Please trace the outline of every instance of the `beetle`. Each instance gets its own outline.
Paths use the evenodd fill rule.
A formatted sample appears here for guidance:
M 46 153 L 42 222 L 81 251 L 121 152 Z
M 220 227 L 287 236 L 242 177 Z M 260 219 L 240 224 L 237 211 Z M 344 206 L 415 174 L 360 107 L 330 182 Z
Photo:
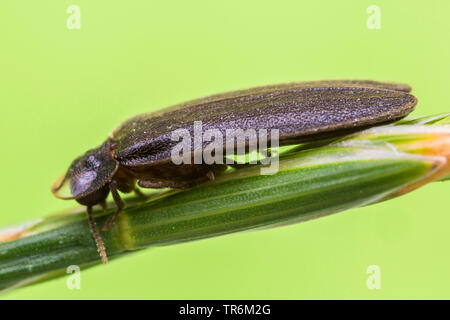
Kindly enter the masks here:
M 171 162 L 171 151 L 177 143 L 171 139 L 171 131 L 182 128 L 193 134 L 193 122 L 201 119 L 203 132 L 214 127 L 224 134 L 227 129 L 279 129 L 279 145 L 293 144 L 347 134 L 373 126 L 394 122 L 404 117 L 412 111 L 417 103 L 417 99 L 409 93 L 412 89 L 408 85 L 364 80 L 333 80 L 295 83 L 267 86 L 219 94 L 187 102 L 156 112 L 137 115 L 124 122 L 113 131 L 103 144 L 87 152 L 74 160 L 65 174 L 53 184 L 52 191 L 55 196 L 62 199 L 74 199 L 81 204 L 86 206 L 91 229 L 103 262 L 107 262 L 105 249 L 92 217 L 92 206 L 99 204 L 105 207 L 106 198 L 110 192 L 118 209 L 103 226 L 102 231 L 106 231 L 113 223 L 124 207 L 119 191 L 124 193 L 135 192 L 142 195 L 136 185 L 145 188 L 188 188 L 212 179 L 226 169 L 227 164 L 185 163 L 178 165 Z M 192 155 L 206 147 L 204 143 L 195 149 L 192 143 L 190 151 Z

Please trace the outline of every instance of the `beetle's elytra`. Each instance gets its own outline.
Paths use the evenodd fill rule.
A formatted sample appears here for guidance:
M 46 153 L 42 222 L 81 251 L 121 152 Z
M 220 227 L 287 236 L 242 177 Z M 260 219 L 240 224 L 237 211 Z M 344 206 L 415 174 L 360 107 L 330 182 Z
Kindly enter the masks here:
M 73 161 L 66 174 L 53 184 L 52 191 L 56 197 L 63 199 L 74 199 L 86 206 L 94 235 L 96 231 L 92 224 L 91 207 L 97 204 L 104 204 L 110 191 L 118 209 L 105 226 L 103 230 L 110 226 L 123 207 L 118 191 L 126 193 L 137 191 L 136 184 L 144 188 L 186 188 L 211 179 L 226 168 L 226 164 L 185 164 L 177 165 L 171 162 L 171 150 L 176 144 L 171 138 L 171 131 L 182 128 L 192 132 L 194 121 L 202 120 L 203 125 L 202 130 L 217 129 L 225 134 L 226 129 L 279 129 L 279 144 L 284 145 L 318 139 L 332 135 L 339 135 L 360 130 L 368 127 L 395 121 L 404 117 L 414 109 L 417 99 L 409 93 L 411 87 L 401 84 L 351 80 L 319 81 L 268 86 L 226 93 L 186 102 L 158 112 L 138 115 L 121 124 L 102 145 L 87 152 Z M 104 262 L 107 261 L 98 232 L 95 238 Z M 192 146 L 191 153 L 199 151 Z

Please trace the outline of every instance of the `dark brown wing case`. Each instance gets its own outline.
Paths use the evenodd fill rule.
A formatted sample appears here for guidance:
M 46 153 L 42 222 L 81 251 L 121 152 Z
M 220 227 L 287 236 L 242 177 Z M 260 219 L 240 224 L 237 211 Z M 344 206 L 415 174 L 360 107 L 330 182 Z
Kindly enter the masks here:
M 354 131 L 367 127 L 399 120 L 411 112 L 418 100 L 408 93 L 410 89 L 408 85 L 363 81 L 346 80 L 348 81 L 324 81 L 287 84 L 255 88 L 216 95 L 188 102 L 154 113 L 138 115 L 125 122 L 111 134 L 111 138 L 115 145 L 114 149 L 115 157 L 122 165 L 131 167 L 156 164 L 170 160 L 171 150 L 180 142 L 171 140 L 171 133 L 177 129 L 188 129 L 193 140 L 194 121 L 202 121 L 202 132 L 211 129 L 218 129 L 225 138 L 227 129 L 269 129 L 279 129 L 280 145 L 285 141 L 310 141 L 334 132 L 337 134 Z M 191 142 L 192 152 L 195 145 Z M 203 147 L 210 143 L 205 141 Z

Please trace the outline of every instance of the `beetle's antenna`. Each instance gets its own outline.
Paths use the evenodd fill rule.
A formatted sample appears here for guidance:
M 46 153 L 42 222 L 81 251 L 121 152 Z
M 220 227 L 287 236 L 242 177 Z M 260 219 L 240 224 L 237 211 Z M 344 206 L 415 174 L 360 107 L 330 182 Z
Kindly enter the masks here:
M 87 211 L 90 229 L 96 243 L 97 249 L 103 263 L 106 264 L 108 263 L 108 260 L 105 247 L 102 239 L 100 235 L 96 226 L 95 220 L 93 219 L 92 212 L 92 206 L 87 206 Z

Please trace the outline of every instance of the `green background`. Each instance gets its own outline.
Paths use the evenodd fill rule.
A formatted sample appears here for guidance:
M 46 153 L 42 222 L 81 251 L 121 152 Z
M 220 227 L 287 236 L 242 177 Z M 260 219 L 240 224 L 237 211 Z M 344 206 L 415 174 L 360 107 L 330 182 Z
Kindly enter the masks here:
M 405 82 L 412 85 L 419 100 L 415 116 L 450 111 L 449 82 L 450 78 L 449 1 L 298 1 L 210 1 L 89 1 L 85 0 L 49 1 L 2 0 L 0 4 L 0 133 L 2 144 L 0 163 L 2 182 L 0 186 L 1 202 L 0 225 L 6 225 L 45 215 L 76 206 L 74 202 L 57 200 L 50 194 L 50 185 L 68 166 L 73 158 L 103 141 L 114 127 L 129 116 L 209 94 L 259 85 L 292 81 L 344 78 L 357 78 Z M 398 199 L 302 224 L 263 231 L 238 234 L 173 246 L 148 250 L 81 273 L 81 290 L 68 290 L 63 278 L 8 293 L 0 298 L 44 298 L 207 299 L 394 298 L 450 298 L 449 203 L 450 183 L 435 183 Z M 369 290 L 366 286 L 366 267 L 377 264 L 381 269 L 381 290 Z M 68 30 L 66 9 L 71 3 L 81 7 L 81 30 Z M 381 9 L 381 30 L 368 30 L 366 7 L 376 3 Z

